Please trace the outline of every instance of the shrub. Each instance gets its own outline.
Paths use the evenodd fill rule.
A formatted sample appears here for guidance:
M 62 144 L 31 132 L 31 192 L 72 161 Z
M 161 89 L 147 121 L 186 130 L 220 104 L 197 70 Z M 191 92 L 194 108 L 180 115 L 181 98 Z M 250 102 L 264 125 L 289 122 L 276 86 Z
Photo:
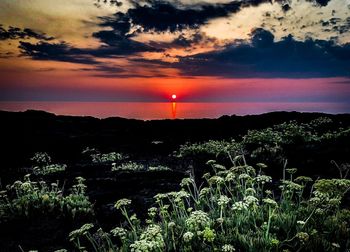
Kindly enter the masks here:
M 71 191 L 68 195 L 64 195 L 63 188 L 59 187 L 58 183 L 52 183 L 49 185 L 44 181 L 35 182 L 30 180 L 30 175 L 26 175 L 23 181 L 18 180 L 11 185 L 7 186 L 7 190 L 1 191 L 0 196 L 0 222 L 5 222 L 12 219 L 21 218 L 30 218 L 30 216 L 41 214 L 47 214 L 52 213 L 56 215 L 62 215 L 74 217 L 77 215 L 86 215 L 92 213 L 92 205 L 85 193 L 84 179 L 79 177 L 77 179 L 77 183 L 73 186 Z
M 289 179 L 274 181 L 261 170 L 264 164 L 259 164 L 257 169 L 247 165 L 234 165 L 229 170 L 213 161 L 209 162 L 214 171 L 203 176 L 205 183 L 198 186 L 193 178 L 186 178 L 181 181 L 181 191 L 158 194 L 154 197 L 156 205 L 149 209 L 146 224 L 142 226 L 135 215 L 130 215 L 128 210 L 131 200 L 123 199 L 116 203 L 116 208 L 120 210 L 127 221 L 123 227 L 116 227 L 110 232 L 104 232 L 105 241 L 102 246 L 104 250 L 98 249 L 94 251 L 245 251 L 275 251 L 289 250 L 296 251 L 307 250 L 318 251 L 339 250 L 344 251 L 350 248 L 350 210 L 340 209 L 340 202 L 345 193 L 350 189 L 350 181 L 345 179 L 323 180 L 318 180 L 312 185 L 312 179 L 301 176 L 293 179 L 294 169 L 287 170 L 291 175 Z M 111 243 L 111 237 L 119 237 L 119 242 Z M 275 191 L 269 190 L 275 185 L 279 185 Z M 314 189 L 308 192 L 309 185 Z M 88 231 L 90 238 L 95 236 Z M 90 242 L 95 243 L 94 238 Z

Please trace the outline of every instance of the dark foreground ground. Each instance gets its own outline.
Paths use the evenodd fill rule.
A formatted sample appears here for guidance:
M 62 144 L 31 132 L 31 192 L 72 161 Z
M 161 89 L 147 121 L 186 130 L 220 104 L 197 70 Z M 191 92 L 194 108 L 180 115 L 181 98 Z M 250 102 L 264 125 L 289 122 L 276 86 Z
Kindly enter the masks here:
M 306 122 L 324 115 L 317 113 L 277 112 L 260 115 L 248 116 L 226 116 L 216 119 L 170 120 L 145 121 L 116 118 L 98 119 L 90 117 L 59 116 L 41 111 L 11 112 L 0 111 L 1 124 L 0 129 L 1 148 L 0 189 L 22 177 L 30 170 L 31 165 L 30 158 L 37 152 L 47 152 L 53 159 L 55 163 L 64 163 L 68 165 L 65 172 L 46 177 L 48 181 L 60 181 L 69 184 L 72 178 L 82 176 L 87 179 L 88 193 L 90 199 L 95 205 L 95 217 L 101 226 L 111 227 L 120 218 L 113 207 L 114 202 L 121 197 L 132 197 L 135 208 L 141 211 L 151 204 L 152 197 L 158 192 L 163 192 L 178 189 L 178 184 L 185 175 L 189 165 L 199 170 L 202 163 L 195 160 L 181 159 L 175 159 L 171 156 L 174 151 L 178 150 L 179 146 L 188 142 L 203 142 L 211 139 L 216 140 L 236 138 L 243 135 L 250 129 L 262 129 L 277 124 L 292 120 L 300 122 Z M 89 220 L 77 220 L 75 224 L 39 215 L 38 219 L 22 220 L 0 224 L 0 251 L 18 251 L 18 243 L 25 248 L 41 248 L 45 251 L 53 251 L 57 244 L 65 244 L 64 237 L 76 226 Z M 293 165 L 304 170 L 303 174 L 333 175 L 338 172 L 330 167 L 329 163 L 330 155 L 334 160 L 347 161 L 350 156 L 349 139 L 343 139 L 331 146 L 324 146 L 306 153 L 298 145 Z M 161 164 L 170 167 L 170 171 L 124 173 L 111 172 L 111 165 L 92 164 L 83 158 L 81 152 L 87 147 L 95 148 L 104 153 L 112 152 L 127 153 L 130 159 L 148 166 Z M 350 113 L 340 115 L 326 115 L 343 128 L 350 127 Z

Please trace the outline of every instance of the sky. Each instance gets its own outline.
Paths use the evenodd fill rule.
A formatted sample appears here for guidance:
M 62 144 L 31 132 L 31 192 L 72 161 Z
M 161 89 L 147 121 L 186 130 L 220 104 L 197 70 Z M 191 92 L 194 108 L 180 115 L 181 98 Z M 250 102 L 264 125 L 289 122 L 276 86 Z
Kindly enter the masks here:
M 153 0 L 140 1 L 132 0 L 0 0 L 0 101 L 135 101 L 159 102 L 169 100 L 172 94 L 176 94 L 178 101 L 191 102 L 335 102 L 350 103 L 350 0 L 165 0 L 161 1 Z

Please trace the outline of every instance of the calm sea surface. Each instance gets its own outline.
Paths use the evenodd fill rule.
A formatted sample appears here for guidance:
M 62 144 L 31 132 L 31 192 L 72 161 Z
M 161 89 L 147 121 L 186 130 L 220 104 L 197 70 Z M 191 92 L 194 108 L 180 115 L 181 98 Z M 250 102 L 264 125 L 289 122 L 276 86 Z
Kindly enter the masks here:
M 29 109 L 42 110 L 61 115 L 93 116 L 100 118 L 113 117 L 117 116 L 119 117 L 141 119 L 145 120 L 154 119 L 196 118 L 217 118 L 223 115 L 237 115 L 258 114 L 275 111 L 289 111 L 312 112 L 339 113 L 350 113 L 350 104 L 346 103 L 253 103 L 249 102 L 229 103 L 199 103 L 167 102 L 160 103 L 140 102 L 0 102 L 0 110 L 15 111 L 24 111 Z

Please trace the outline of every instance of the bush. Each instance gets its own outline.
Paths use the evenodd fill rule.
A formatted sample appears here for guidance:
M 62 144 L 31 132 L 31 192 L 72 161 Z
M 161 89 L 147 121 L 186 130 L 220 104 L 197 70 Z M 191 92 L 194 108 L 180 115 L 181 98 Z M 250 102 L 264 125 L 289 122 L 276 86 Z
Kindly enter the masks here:
M 271 177 L 263 173 L 262 168 L 266 168 L 264 164 L 258 164 L 258 170 L 248 165 L 235 165 L 228 169 L 212 160 L 208 164 L 214 169 L 211 173 L 204 174 L 205 183 L 199 187 L 192 177 L 182 179 L 180 191 L 155 195 L 155 206 L 149 209 L 145 225 L 140 225 L 141 221 L 134 215 L 130 215 L 128 209 L 131 201 L 127 199 L 121 199 L 116 204 L 116 208 L 120 210 L 127 221 L 123 226 L 115 228 L 109 232 L 105 232 L 100 229 L 93 235 L 90 230 L 82 233 L 72 239 L 77 246 L 79 238 L 87 237 L 97 251 L 244 251 L 307 251 L 345 251 L 350 248 L 350 211 L 346 209 L 341 209 L 340 204 L 343 196 L 350 188 L 350 180 L 342 179 L 327 179 L 317 180 L 312 186 L 312 179 L 308 177 L 301 177 L 293 178 L 296 169 L 287 169 L 289 179 L 273 182 Z M 112 242 L 116 237 L 118 242 Z
M 77 215 L 85 215 L 90 214 L 93 212 L 91 203 L 85 193 L 85 188 L 84 179 L 80 177 L 77 178 L 77 183 L 73 186 L 71 191 L 68 195 L 64 195 L 63 188 L 59 187 L 58 183 L 52 183 L 49 185 L 44 181 L 35 182 L 30 180 L 30 175 L 26 175 L 23 181 L 19 180 L 8 186 L 6 190 L 0 192 L 0 223 L 17 218 L 29 218 L 34 215 L 47 214 L 53 213 L 55 215 L 59 215 L 75 217 Z

